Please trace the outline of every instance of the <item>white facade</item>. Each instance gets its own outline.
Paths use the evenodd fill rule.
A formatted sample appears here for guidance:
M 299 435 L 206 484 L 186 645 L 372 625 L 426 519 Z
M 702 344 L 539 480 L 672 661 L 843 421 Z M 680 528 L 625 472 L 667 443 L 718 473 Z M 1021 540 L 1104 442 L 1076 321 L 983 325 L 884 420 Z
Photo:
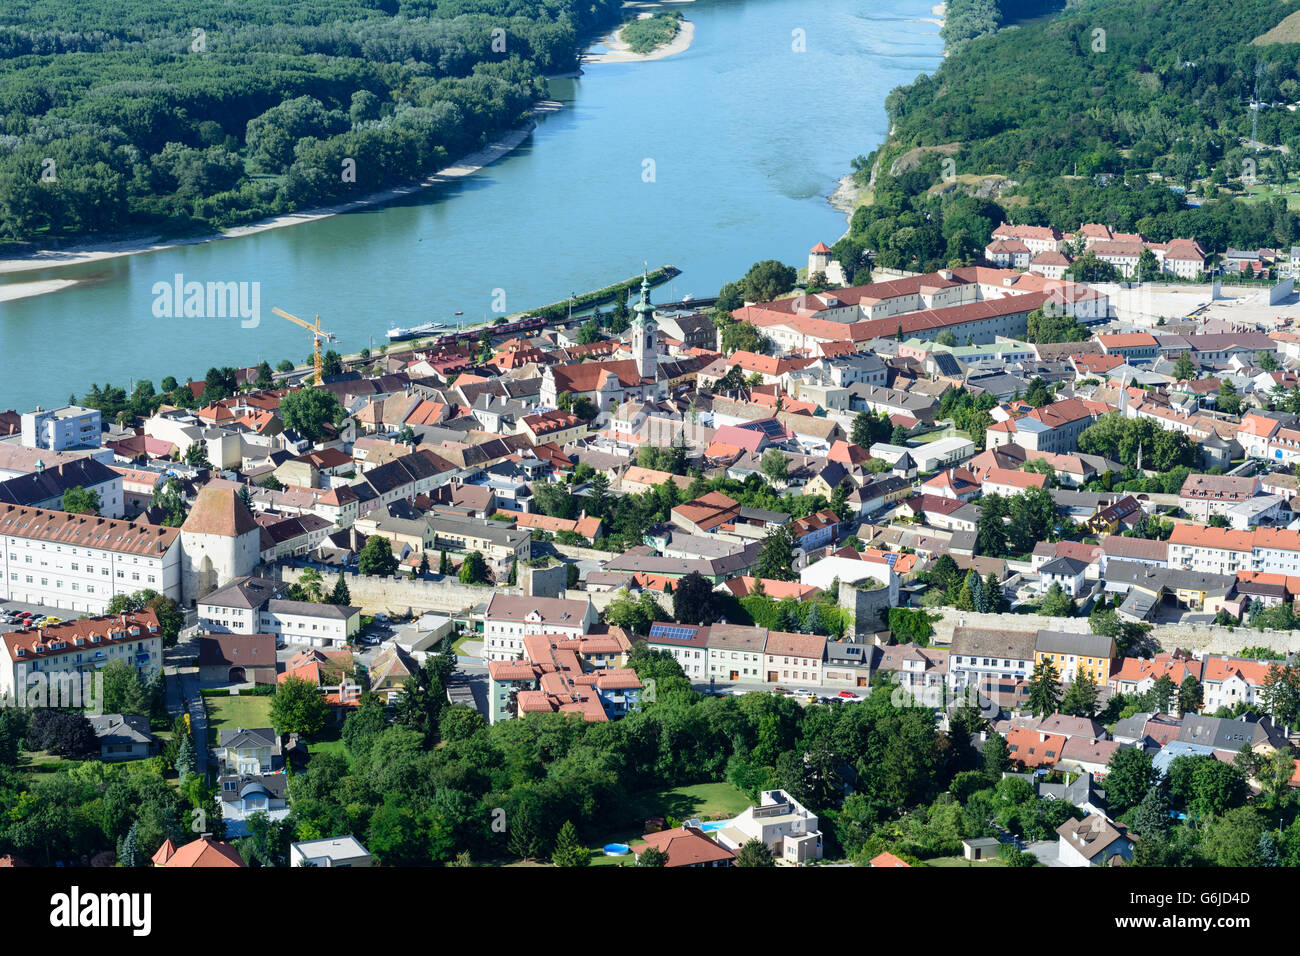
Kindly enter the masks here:
M 101 443 L 101 415 L 100 411 L 74 406 L 65 406 L 59 409 L 45 410 L 38 408 L 32 412 L 23 413 L 21 417 L 21 428 L 22 444 L 29 447 L 61 451 L 69 448 L 88 447 L 98 447 Z
M 92 615 L 103 614 L 113 596 L 149 588 L 177 601 L 181 599 L 181 557 L 176 538 L 164 554 L 145 556 L 100 548 L 69 545 L 51 541 L 0 534 L 0 598 Z

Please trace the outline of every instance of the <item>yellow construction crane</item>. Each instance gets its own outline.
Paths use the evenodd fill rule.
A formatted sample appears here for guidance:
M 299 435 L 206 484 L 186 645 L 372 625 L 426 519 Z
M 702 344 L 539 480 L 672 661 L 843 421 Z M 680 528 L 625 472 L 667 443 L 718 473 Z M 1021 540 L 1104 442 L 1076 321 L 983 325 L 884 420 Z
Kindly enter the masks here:
M 337 338 L 334 334 L 323 331 L 320 326 L 320 316 L 316 315 L 314 325 L 300 318 L 286 312 L 274 306 L 272 311 L 276 314 L 293 322 L 313 333 L 314 339 L 314 349 L 313 353 L 314 361 L 315 385 L 319 386 L 323 384 L 323 363 L 321 349 L 321 341 L 335 342 Z

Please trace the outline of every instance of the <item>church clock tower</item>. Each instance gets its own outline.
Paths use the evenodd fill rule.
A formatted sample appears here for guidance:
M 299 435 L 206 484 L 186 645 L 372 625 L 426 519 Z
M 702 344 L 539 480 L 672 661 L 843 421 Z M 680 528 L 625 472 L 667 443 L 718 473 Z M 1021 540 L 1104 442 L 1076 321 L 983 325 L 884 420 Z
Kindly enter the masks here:
M 635 314 L 632 323 L 632 350 L 634 354 L 639 375 L 644 379 L 658 381 L 657 335 L 657 325 L 653 316 L 654 309 L 650 301 L 650 287 L 648 281 L 648 274 L 644 272 L 639 301 L 632 307 Z

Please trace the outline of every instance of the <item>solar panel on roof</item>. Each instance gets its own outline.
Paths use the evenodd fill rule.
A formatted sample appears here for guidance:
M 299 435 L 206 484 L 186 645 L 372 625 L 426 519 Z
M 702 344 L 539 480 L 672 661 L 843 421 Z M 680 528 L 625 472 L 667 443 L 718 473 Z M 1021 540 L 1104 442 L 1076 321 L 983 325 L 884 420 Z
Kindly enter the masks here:
M 651 626 L 650 635 L 652 638 L 656 637 L 677 640 L 684 640 L 689 639 L 694 636 L 696 632 L 696 628 L 677 627 L 655 624 Z

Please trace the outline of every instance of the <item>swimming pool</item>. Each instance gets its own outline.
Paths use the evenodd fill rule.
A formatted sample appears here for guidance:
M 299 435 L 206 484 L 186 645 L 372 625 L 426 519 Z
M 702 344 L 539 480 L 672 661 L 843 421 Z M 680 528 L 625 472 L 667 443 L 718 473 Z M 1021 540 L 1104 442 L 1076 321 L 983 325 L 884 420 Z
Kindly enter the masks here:
M 603 850 L 605 855 L 616 856 L 626 855 L 630 853 L 629 845 L 616 843 L 604 845 Z
M 719 821 L 704 822 L 700 824 L 700 829 L 704 832 L 711 832 L 725 828 L 731 824 L 731 820 Z

